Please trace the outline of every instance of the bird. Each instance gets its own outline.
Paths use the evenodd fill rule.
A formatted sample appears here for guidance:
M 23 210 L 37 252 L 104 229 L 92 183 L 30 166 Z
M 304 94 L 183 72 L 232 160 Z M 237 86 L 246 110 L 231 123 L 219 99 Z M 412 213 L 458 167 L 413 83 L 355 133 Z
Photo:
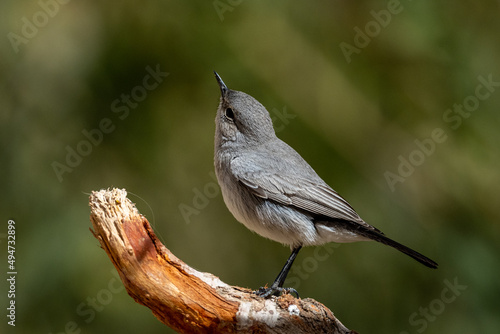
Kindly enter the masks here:
M 430 268 L 437 268 L 438 264 L 429 258 L 410 248 L 391 239 L 378 229 L 364 221 L 347 201 L 331 188 L 295 150 L 276 136 L 270 115 L 266 108 L 253 97 L 243 92 L 229 89 L 218 74 L 214 72 L 221 94 L 215 121 L 214 160 L 215 172 L 225 204 L 234 217 L 250 230 L 268 239 L 290 246 L 291 253 L 282 269 L 270 287 L 263 287 L 253 292 L 257 295 L 266 298 L 287 293 L 299 294 L 295 289 L 282 287 L 294 261 L 302 247 L 317 246 L 332 242 L 347 243 L 372 240 L 392 247 Z

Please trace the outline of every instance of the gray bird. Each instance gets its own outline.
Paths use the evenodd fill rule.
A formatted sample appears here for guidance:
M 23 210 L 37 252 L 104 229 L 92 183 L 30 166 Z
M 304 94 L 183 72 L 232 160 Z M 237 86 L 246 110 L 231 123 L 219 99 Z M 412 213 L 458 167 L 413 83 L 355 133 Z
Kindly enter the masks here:
M 375 240 L 398 250 L 431 268 L 437 268 L 437 263 L 421 254 L 385 236 L 382 232 L 361 219 L 348 202 L 321 179 L 310 165 L 292 148 L 276 136 L 269 113 L 264 106 L 248 94 L 228 89 L 218 74 L 214 72 L 221 91 L 221 96 L 216 117 L 214 164 L 216 174 L 226 206 L 236 219 L 249 229 L 264 237 L 291 246 L 292 253 L 271 287 L 261 288 L 254 293 L 263 297 L 289 292 L 297 293 L 294 289 L 283 288 L 283 284 L 296 256 L 303 246 L 316 246 L 331 242 L 344 243 L 359 241 Z

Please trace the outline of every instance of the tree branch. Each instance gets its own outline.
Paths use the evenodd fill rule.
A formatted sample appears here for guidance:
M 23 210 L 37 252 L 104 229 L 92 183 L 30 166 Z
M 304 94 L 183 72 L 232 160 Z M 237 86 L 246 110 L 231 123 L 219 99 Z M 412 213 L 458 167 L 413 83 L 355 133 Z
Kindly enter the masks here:
M 91 209 L 91 220 L 94 230 L 90 230 L 98 240 L 117 270 L 128 293 L 137 302 L 151 309 L 154 315 L 162 322 L 180 333 L 337 333 L 356 333 L 349 330 L 336 319 L 331 311 L 320 303 L 312 299 L 296 299 L 290 295 L 267 299 L 256 296 L 248 289 L 228 285 L 212 274 L 199 272 L 193 269 L 176 257 L 159 241 L 146 218 L 140 214 L 134 205 L 128 198 L 125 190 L 113 189 L 92 192 L 89 202 Z

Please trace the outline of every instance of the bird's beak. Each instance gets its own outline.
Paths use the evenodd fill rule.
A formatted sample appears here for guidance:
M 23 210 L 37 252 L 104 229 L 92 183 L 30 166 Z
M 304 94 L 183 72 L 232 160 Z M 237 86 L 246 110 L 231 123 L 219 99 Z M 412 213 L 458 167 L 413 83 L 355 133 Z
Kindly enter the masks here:
M 221 92 L 221 96 L 224 98 L 226 95 L 228 91 L 228 89 L 227 87 L 219 75 L 214 70 L 214 73 L 220 87 Z

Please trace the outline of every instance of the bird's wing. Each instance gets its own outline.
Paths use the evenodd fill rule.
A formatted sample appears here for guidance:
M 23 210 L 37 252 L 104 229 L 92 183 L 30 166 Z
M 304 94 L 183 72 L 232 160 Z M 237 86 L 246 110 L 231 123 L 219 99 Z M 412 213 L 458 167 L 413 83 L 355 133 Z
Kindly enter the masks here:
M 242 162 L 233 160 L 231 168 L 234 176 L 256 196 L 266 199 L 272 200 L 284 205 L 292 206 L 309 213 L 313 216 L 318 216 L 332 219 L 333 220 L 345 220 L 358 223 L 367 227 L 374 228 L 363 221 L 346 200 L 341 197 L 340 195 L 319 179 L 317 182 L 303 178 L 297 175 L 293 175 L 289 177 L 278 173 L 272 173 L 262 169 L 256 168 L 249 170 L 249 168 L 238 168 L 237 164 Z
M 299 173 L 294 173 L 288 178 L 281 174 L 271 173 L 257 167 L 238 168 L 232 168 L 233 175 L 256 196 L 274 201 L 287 206 L 292 206 L 309 213 L 313 218 L 326 223 L 339 223 L 349 230 L 392 247 L 406 254 L 425 265 L 432 268 L 437 268 L 437 263 L 412 249 L 397 242 L 387 237 L 380 231 L 362 220 L 345 199 L 327 185 L 318 177 L 317 181 L 301 178 Z M 232 160 L 237 164 L 242 162 Z M 246 172 L 237 172 L 245 169 Z

